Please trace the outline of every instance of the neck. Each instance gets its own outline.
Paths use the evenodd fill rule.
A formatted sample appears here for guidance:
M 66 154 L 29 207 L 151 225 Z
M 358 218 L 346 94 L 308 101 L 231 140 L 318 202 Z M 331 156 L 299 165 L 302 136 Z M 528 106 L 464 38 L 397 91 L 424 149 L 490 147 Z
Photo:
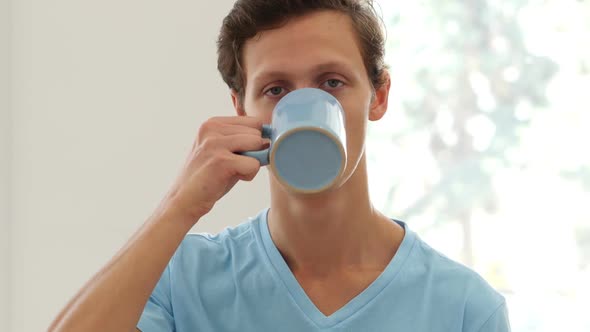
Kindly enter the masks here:
M 403 237 L 403 229 L 373 208 L 370 202 L 365 158 L 363 157 L 352 175 L 341 187 L 317 194 L 297 195 L 285 191 L 271 174 L 271 207 L 268 218 L 269 230 L 275 244 L 292 270 L 321 275 L 336 273 L 345 269 L 382 270 L 392 258 Z

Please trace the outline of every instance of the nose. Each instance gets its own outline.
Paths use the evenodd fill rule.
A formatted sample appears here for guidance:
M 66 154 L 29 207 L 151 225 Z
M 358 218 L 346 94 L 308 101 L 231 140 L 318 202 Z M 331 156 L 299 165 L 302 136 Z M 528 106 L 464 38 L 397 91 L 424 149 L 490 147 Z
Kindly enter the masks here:
M 318 83 L 313 80 L 309 78 L 302 78 L 299 80 L 295 80 L 297 81 L 292 82 L 293 90 L 298 90 L 306 88 L 319 88 Z

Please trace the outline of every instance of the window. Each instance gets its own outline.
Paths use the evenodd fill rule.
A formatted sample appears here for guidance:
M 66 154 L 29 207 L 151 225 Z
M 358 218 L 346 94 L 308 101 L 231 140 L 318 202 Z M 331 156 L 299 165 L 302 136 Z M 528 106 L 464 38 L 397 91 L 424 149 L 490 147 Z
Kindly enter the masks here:
M 513 331 L 590 331 L 590 218 L 590 7 L 589 1 L 557 0 L 406 1 L 379 0 L 388 31 L 387 58 L 392 78 L 389 112 L 381 121 L 370 124 L 367 150 L 372 200 L 383 212 L 409 222 L 411 228 L 436 249 L 476 270 L 507 297 Z

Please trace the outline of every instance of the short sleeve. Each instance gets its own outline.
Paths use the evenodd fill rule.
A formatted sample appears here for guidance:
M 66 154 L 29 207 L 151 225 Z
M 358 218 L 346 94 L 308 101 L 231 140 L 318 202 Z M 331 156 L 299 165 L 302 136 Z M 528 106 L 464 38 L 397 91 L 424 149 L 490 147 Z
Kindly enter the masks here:
M 477 332 L 509 332 L 511 331 L 506 303 L 504 301 L 490 317 L 482 326 Z
M 174 332 L 175 330 L 174 319 L 171 300 L 170 273 L 170 264 L 168 264 L 161 277 L 150 296 L 138 323 L 137 328 L 143 332 Z

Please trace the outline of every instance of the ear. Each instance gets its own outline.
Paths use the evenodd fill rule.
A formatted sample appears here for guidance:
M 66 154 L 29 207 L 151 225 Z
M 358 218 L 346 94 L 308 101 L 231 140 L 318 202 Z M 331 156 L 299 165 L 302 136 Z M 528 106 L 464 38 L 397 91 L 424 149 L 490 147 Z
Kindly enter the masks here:
M 244 116 L 247 114 L 246 113 L 243 106 L 243 100 L 240 99 L 242 99 L 237 92 L 233 88 L 231 91 L 232 102 L 235 110 L 238 116 Z
M 389 73 L 386 71 L 384 71 L 384 84 L 380 88 L 376 90 L 370 107 L 369 114 L 369 121 L 376 121 L 382 118 L 387 111 L 389 94 L 391 83 Z

